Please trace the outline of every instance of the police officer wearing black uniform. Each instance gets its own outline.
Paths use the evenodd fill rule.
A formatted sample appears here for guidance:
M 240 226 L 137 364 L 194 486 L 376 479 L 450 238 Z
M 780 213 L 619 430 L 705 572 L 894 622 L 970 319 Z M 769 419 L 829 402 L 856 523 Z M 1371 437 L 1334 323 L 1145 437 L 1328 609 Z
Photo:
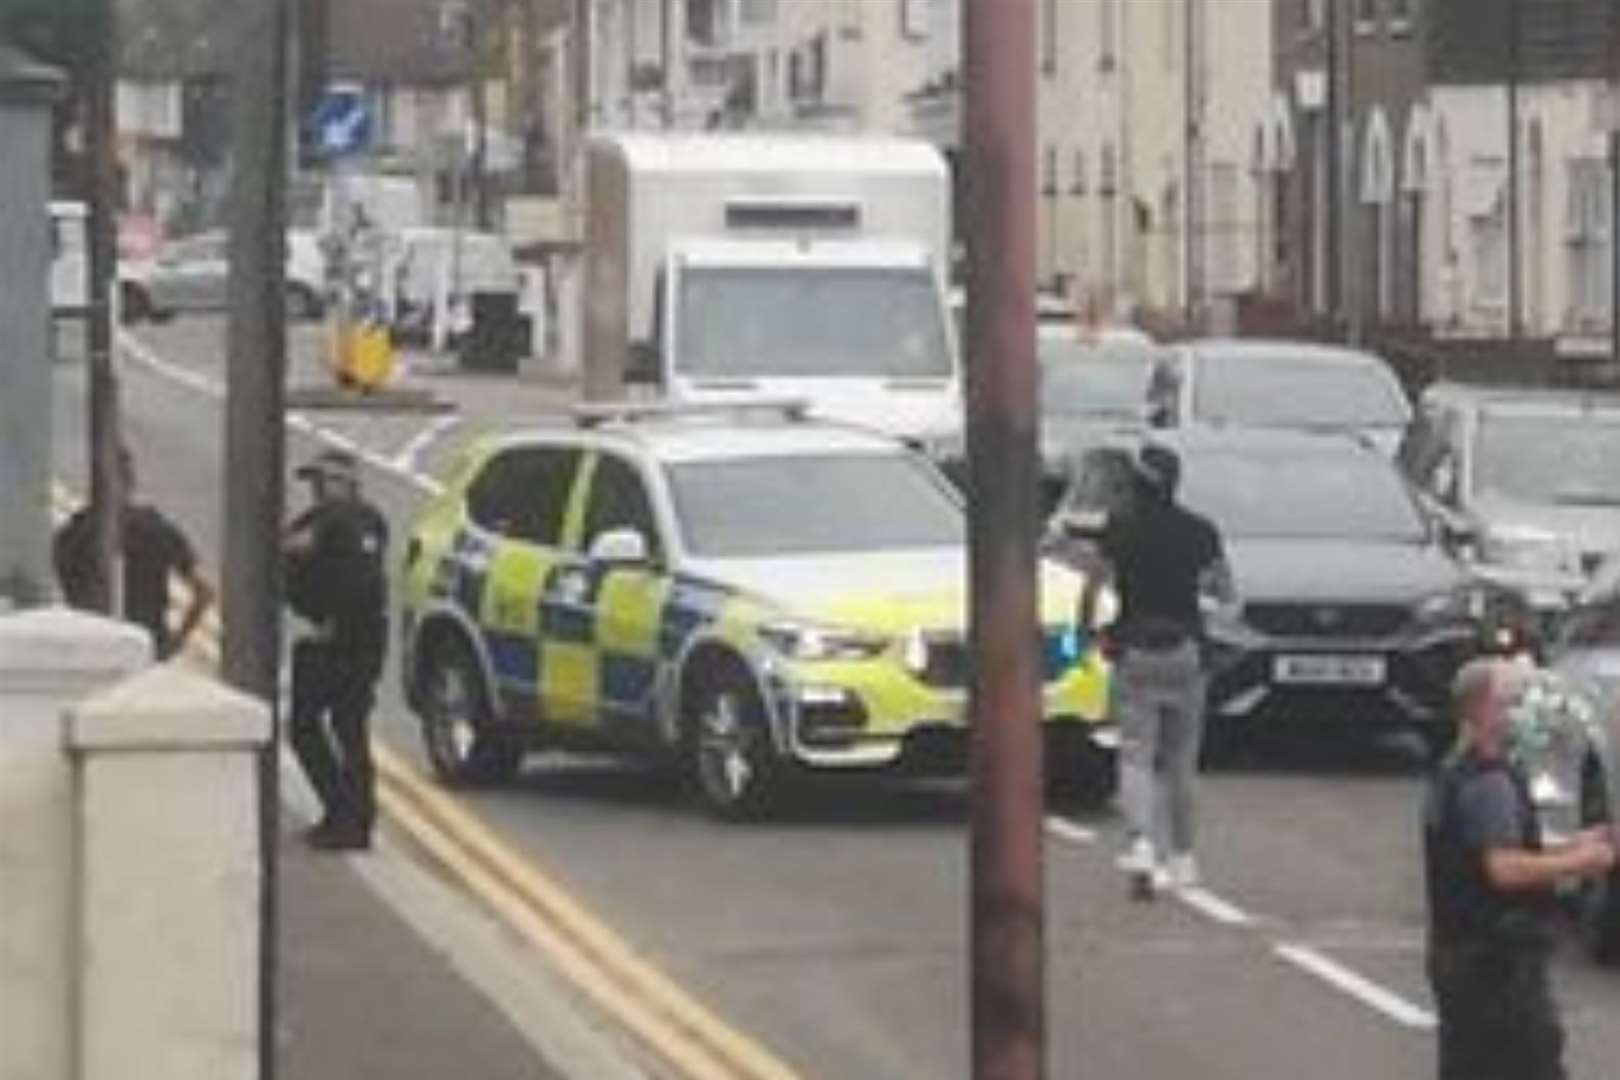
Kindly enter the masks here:
M 1429 904 L 1428 971 L 1439 1015 L 1438 1074 L 1441 1080 L 1564 1080 L 1564 1034 L 1550 990 L 1548 968 L 1554 888 L 1560 881 L 1602 876 L 1613 866 L 1616 856 L 1612 834 L 1596 828 L 1555 846 L 1544 845 L 1523 769 L 1512 760 L 1510 706 L 1517 691 L 1515 665 L 1497 657 L 1482 657 L 1464 666 L 1453 684 L 1453 703 L 1459 734 L 1457 746 L 1440 767 L 1431 786 L 1425 816 L 1425 862 Z
M 369 738 L 369 718 L 386 651 L 387 619 L 386 555 L 389 534 L 385 518 L 361 496 L 356 461 L 349 453 L 329 449 L 296 473 L 312 485 L 314 504 L 289 525 L 283 541 L 287 604 L 313 627 L 314 632 L 298 641 L 293 649 L 290 741 L 325 810 L 322 819 L 307 835 L 313 847 L 332 850 L 367 849 L 375 816 L 374 777 Z

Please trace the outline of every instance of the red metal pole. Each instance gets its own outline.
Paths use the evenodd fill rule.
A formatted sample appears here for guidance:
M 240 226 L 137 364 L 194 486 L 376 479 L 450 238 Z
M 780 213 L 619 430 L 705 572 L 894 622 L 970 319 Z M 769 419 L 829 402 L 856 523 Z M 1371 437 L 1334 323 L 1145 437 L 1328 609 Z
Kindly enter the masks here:
M 972 857 L 971 950 L 973 1075 L 978 1080 L 1035 1080 L 1045 1074 L 1042 822 L 1044 795 L 1037 658 L 1036 550 L 1037 428 L 1035 364 L 1036 0 L 964 0 L 964 30 L 967 289 L 967 390 L 971 627 L 975 674 L 971 705 Z

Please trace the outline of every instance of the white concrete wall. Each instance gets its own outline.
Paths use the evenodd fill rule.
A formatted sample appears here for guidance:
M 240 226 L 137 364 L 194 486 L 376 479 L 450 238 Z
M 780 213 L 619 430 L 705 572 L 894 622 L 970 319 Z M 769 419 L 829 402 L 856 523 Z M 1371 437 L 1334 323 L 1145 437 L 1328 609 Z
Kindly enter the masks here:
M 258 1072 L 258 1012 L 260 853 L 255 752 L 270 738 L 270 717 L 266 704 L 228 690 L 202 671 L 174 663 L 150 669 L 80 704 L 70 715 L 65 744 L 75 763 L 79 866 L 76 939 L 79 1080 L 162 1077 L 166 1080 L 252 1080 Z
M 63 749 L 63 710 L 149 662 L 150 639 L 142 630 L 120 623 L 52 608 L 0 618 L 0 823 L 0 1012 L 0 1080 L 63 1080 L 70 1075 L 74 1040 L 69 1020 L 74 984 L 70 966 L 74 900 L 73 873 L 74 806 L 71 770 Z

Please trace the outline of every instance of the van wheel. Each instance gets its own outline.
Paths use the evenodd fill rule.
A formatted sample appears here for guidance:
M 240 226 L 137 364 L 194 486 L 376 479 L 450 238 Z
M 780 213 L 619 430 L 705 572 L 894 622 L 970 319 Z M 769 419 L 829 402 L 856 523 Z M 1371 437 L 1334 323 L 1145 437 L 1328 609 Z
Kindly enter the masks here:
M 484 786 L 509 781 L 518 773 L 525 751 L 520 739 L 495 729 L 488 695 L 481 676 L 466 647 L 457 641 L 439 645 L 430 652 L 422 678 L 422 703 L 421 719 L 426 749 L 436 776 L 451 786 Z
M 756 686 L 735 660 L 698 673 L 699 682 L 690 695 L 685 725 L 689 775 L 703 804 L 716 816 L 729 820 L 752 820 L 765 816 L 772 808 L 781 785 L 782 765 L 771 742 L 768 719 Z

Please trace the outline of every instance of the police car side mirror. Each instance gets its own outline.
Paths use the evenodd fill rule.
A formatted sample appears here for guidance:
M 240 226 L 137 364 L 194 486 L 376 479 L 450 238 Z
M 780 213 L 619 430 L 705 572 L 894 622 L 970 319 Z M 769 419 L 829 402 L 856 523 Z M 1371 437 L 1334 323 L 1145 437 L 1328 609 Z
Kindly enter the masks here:
M 588 555 L 593 561 L 612 566 L 645 566 L 651 561 L 647 539 L 637 530 L 630 528 L 608 530 L 597 536 L 591 543 Z

